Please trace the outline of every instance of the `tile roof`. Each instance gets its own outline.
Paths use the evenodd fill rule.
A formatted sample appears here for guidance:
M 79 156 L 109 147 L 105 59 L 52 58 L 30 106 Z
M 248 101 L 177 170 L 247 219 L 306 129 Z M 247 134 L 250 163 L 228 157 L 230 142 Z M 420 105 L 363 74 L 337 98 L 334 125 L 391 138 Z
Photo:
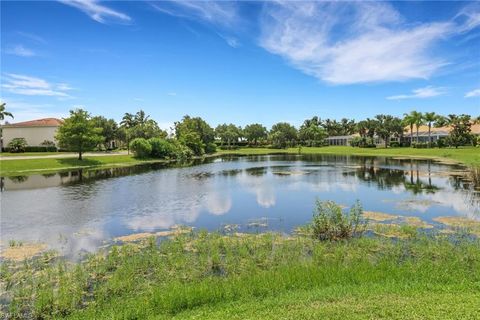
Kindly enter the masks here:
M 64 122 L 60 119 L 54 118 L 42 118 L 44 119 L 40 119 L 22 122 L 9 124 L 6 124 L 2 127 L 44 127 L 59 126 Z

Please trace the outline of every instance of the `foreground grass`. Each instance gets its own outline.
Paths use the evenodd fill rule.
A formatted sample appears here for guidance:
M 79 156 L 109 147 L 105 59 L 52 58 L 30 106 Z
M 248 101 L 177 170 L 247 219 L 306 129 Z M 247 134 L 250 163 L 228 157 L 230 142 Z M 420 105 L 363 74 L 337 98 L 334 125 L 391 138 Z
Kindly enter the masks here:
M 2 152 L 0 155 L 2 157 L 14 157 L 33 156 L 47 156 L 60 155 L 71 154 L 75 155 L 77 153 L 71 152 L 28 152 L 18 153 Z
M 287 237 L 277 234 L 247 235 L 225 235 L 202 232 L 186 234 L 164 241 L 158 247 L 153 237 L 140 244 L 129 244 L 111 248 L 108 253 L 94 255 L 81 264 L 71 265 L 61 261 L 52 262 L 46 257 L 28 262 L 21 267 L 6 263 L 2 266 L 2 278 L 10 300 L 7 312 L 13 318 L 130 319 L 231 319 L 283 318 L 368 319 L 374 318 L 403 319 L 451 319 L 480 317 L 480 241 L 466 238 L 451 240 L 424 236 L 394 241 L 382 238 L 360 238 L 336 242 L 319 242 L 307 237 Z
M 427 158 L 433 159 L 450 160 L 466 164 L 475 165 L 480 165 L 480 148 L 473 147 L 447 148 L 418 149 L 412 148 L 356 148 L 348 146 L 329 146 L 325 147 L 301 147 L 301 154 L 327 154 L 348 155 L 371 156 Z M 294 148 L 280 149 L 258 148 L 242 148 L 234 150 L 223 150 L 218 153 L 220 154 L 257 155 L 286 153 L 295 154 L 299 154 L 299 147 Z
M 0 175 L 4 176 L 25 175 L 43 173 L 54 172 L 63 170 L 84 168 L 107 167 L 120 167 L 152 162 L 161 162 L 165 160 L 153 159 L 139 159 L 135 158 L 131 155 L 113 155 L 98 157 L 94 156 L 86 157 L 81 161 L 76 158 L 55 158 L 33 159 L 24 159 L 18 160 L 0 161 Z

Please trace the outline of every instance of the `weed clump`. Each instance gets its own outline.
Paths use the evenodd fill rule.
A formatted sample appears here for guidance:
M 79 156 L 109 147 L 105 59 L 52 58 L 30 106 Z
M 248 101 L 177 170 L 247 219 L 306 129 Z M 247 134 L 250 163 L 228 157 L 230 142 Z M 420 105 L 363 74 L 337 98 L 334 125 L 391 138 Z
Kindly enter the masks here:
M 315 206 L 311 227 L 313 239 L 334 241 L 338 240 L 349 239 L 355 236 L 361 236 L 366 228 L 366 221 L 362 218 L 363 212 L 362 206 L 358 200 L 348 212 L 344 212 L 341 206 L 332 201 L 323 201 L 317 200 Z

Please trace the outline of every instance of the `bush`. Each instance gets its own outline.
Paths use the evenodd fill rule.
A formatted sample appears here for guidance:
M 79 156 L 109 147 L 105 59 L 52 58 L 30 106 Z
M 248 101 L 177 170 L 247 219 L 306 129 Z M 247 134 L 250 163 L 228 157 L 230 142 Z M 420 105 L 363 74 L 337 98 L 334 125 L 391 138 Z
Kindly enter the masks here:
M 216 147 L 217 147 L 215 143 L 207 143 L 205 147 L 205 152 L 208 154 L 217 152 L 216 151 Z
M 57 146 L 28 146 L 25 148 L 25 152 L 54 152 L 58 151 L 56 147 Z
M 396 148 L 401 146 L 399 142 L 397 141 L 393 141 L 389 143 L 390 148 L 391 147 L 395 147 Z
M 312 229 L 312 235 L 315 239 L 322 240 L 328 240 L 332 241 L 351 238 L 357 235 L 361 235 L 365 230 L 366 225 L 362 218 L 363 210 L 359 201 L 353 206 L 348 213 L 343 212 L 342 207 L 331 201 L 324 201 L 317 200 L 311 227 Z
M 145 158 L 149 156 L 150 155 L 152 151 L 152 147 L 149 142 L 145 139 L 141 138 L 136 138 L 130 142 L 130 148 L 133 152 L 135 155 L 135 157 L 141 158 Z
M 191 149 L 184 145 L 175 141 L 175 159 L 176 159 L 180 161 L 185 161 L 192 158 L 194 155 L 193 151 Z
M 428 148 L 428 143 L 416 142 L 415 142 L 410 145 L 414 148 Z
M 14 138 L 9 142 L 8 147 L 9 152 L 15 153 L 19 153 L 24 152 L 27 147 L 27 142 L 25 138 Z
M 355 137 L 350 140 L 350 144 L 352 147 L 371 148 L 376 148 L 376 146 L 372 138 L 368 137 Z
M 152 138 L 148 140 L 148 142 L 151 146 L 151 150 L 150 154 L 152 157 L 159 158 L 174 158 L 176 153 L 175 148 L 176 148 L 174 144 L 167 140 L 159 138 Z

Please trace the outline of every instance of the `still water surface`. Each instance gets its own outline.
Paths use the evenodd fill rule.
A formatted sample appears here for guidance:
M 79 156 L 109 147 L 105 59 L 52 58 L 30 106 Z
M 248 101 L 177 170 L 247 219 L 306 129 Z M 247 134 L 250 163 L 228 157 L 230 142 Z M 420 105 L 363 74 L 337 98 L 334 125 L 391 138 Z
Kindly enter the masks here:
M 278 155 L 274 156 L 234 157 L 201 160 L 192 166 L 180 168 L 161 164 L 91 171 L 79 171 L 24 177 L 1 178 L 1 240 L 3 245 L 12 239 L 28 242 L 40 241 L 70 257 L 93 251 L 115 237 L 132 233 L 164 230 L 179 224 L 219 231 L 225 224 L 238 224 L 241 232 L 258 232 L 267 229 L 288 232 L 295 227 L 307 223 L 311 218 L 315 199 L 330 200 L 349 207 L 357 199 L 361 200 L 365 210 L 416 216 L 431 223 L 433 217 L 459 215 L 477 219 L 480 215 L 480 195 L 464 177 L 465 168 L 457 165 L 449 165 L 426 160 L 320 155 L 311 156 Z

